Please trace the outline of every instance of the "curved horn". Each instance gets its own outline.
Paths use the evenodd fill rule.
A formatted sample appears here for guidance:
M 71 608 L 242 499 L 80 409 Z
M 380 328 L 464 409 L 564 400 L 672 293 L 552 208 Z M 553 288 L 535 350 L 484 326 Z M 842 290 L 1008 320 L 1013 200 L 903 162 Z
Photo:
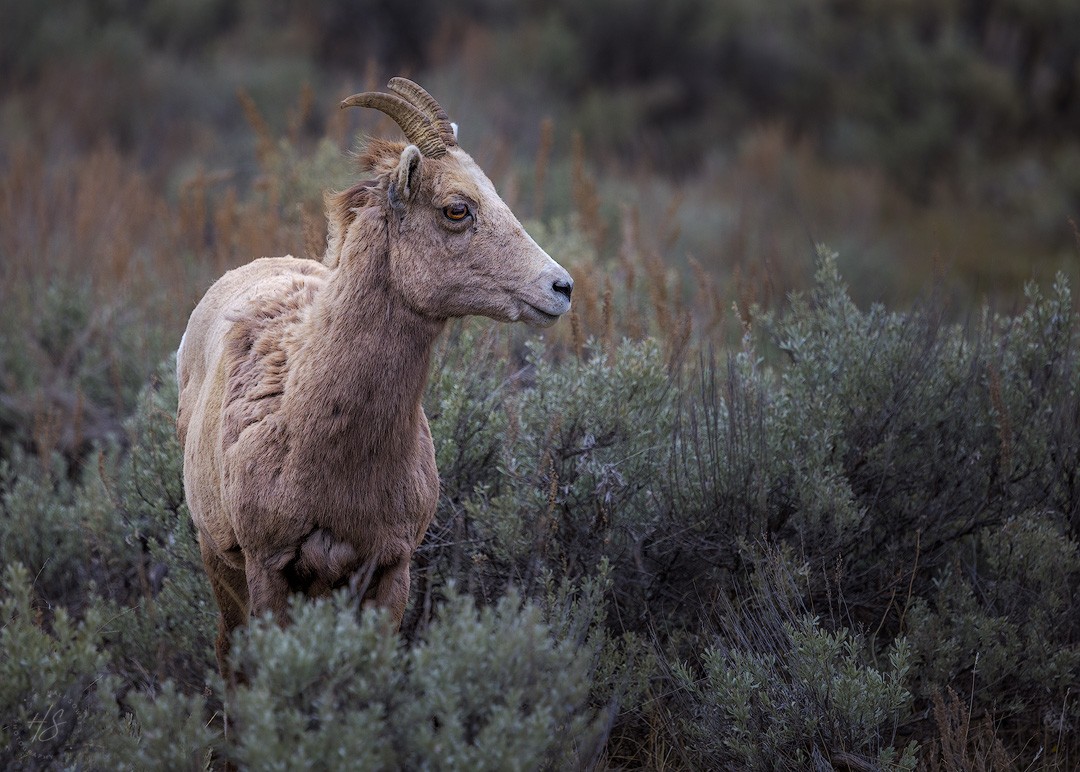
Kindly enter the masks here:
M 365 92 L 348 97 L 340 103 L 340 108 L 353 107 L 367 107 L 379 110 L 393 119 L 402 130 L 409 142 L 416 145 L 424 157 L 437 158 L 447 153 L 447 146 L 442 136 L 442 131 L 434 125 L 431 119 L 423 114 L 419 108 L 397 95 L 377 92 Z
M 388 88 L 409 101 L 421 110 L 431 121 L 448 147 L 456 145 L 456 139 L 448 115 L 442 106 L 420 85 L 408 79 L 401 77 L 393 77 L 388 84 Z

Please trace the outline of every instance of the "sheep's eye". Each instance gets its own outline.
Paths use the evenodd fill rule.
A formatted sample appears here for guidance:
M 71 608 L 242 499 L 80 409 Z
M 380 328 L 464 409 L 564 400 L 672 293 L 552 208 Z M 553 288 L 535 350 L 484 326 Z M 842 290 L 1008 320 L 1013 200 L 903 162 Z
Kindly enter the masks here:
M 451 220 L 456 221 L 460 221 L 466 218 L 470 212 L 469 207 L 463 203 L 455 203 L 444 207 L 443 211 L 446 217 Z

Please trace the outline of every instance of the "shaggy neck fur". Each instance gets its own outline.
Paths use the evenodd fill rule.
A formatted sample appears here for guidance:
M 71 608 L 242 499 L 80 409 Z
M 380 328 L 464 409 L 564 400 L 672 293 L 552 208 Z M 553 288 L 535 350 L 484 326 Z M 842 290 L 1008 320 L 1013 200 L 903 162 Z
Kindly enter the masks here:
M 286 408 L 306 414 L 294 424 L 304 428 L 303 436 L 293 439 L 304 449 L 298 455 L 319 468 L 325 462 L 340 465 L 346 460 L 352 468 L 339 471 L 352 476 L 365 469 L 385 467 L 372 461 L 404 456 L 414 447 L 431 350 L 444 322 L 424 317 L 411 310 L 391 283 L 388 226 L 383 213 L 376 208 L 363 210 L 345 242 L 335 270 L 313 306 L 305 339 L 292 372 L 293 382 L 285 392 Z M 323 468 L 321 473 L 333 475 L 336 470 Z M 340 452 L 343 445 L 349 446 L 349 453 Z

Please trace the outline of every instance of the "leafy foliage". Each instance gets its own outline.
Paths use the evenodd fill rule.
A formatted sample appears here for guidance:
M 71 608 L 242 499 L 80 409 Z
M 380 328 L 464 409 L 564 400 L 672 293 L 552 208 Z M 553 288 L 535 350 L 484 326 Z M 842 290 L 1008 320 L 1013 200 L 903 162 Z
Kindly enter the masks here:
M 1063 530 L 1060 517 L 1033 513 L 980 533 L 970 552 L 941 572 L 930 595 L 912 603 L 910 626 L 914 647 L 924 663 L 925 688 L 970 694 L 968 711 L 992 711 L 998 718 L 998 736 L 1035 731 L 1045 734 L 1045 742 L 1056 743 L 1063 732 L 1074 731 L 1080 720 L 1080 707 L 1070 697 L 1080 670 L 1080 636 L 1075 617 L 1080 564 L 1077 541 Z M 1033 716 L 1041 717 L 1042 727 L 1027 725 Z
M 0 599 L 0 646 L 5 654 L 0 660 L 0 716 L 4 717 L 0 731 L 0 758 L 7 769 L 31 769 L 57 765 L 72 765 L 111 729 L 107 696 L 116 681 L 105 674 L 108 657 L 102 646 L 101 635 L 104 620 L 99 610 L 91 609 L 82 620 L 76 620 L 61 606 L 47 622 L 34 605 L 30 574 L 20 563 L 9 563 L 5 571 Z
M 700 671 L 676 660 L 673 666 L 674 677 L 685 689 L 689 744 L 696 765 L 756 769 L 792 769 L 823 768 L 830 764 L 852 767 L 876 765 L 884 769 L 915 769 L 917 743 L 897 750 L 896 730 L 909 716 L 914 700 L 908 685 L 916 659 L 905 637 L 897 638 L 880 654 L 866 637 L 839 626 L 833 632 L 807 611 L 798 586 L 809 573 L 806 565 L 795 565 L 791 553 L 773 546 L 751 556 L 757 570 L 743 598 L 718 601 L 711 644 L 700 657 Z M 876 664 L 879 653 L 888 665 Z
M 702 683 L 683 676 L 699 705 L 700 718 L 691 735 L 701 746 L 693 748 L 712 764 L 733 763 L 748 769 L 805 769 L 825 762 L 846 763 L 851 757 L 869 759 L 888 769 L 915 769 L 915 745 L 908 746 L 900 757 L 891 745 L 882 749 L 880 737 L 907 715 L 912 697 L 902 686 L 902 678 L 909 666 L 908 651 L 901 638 L 889 657 L 890 668 L 885 674 L 863 664 L 863 642 L 843 630 L 831 634 L 818 628 L 815 618 L 803 618 L 794 626 L 784 626 L 780 653 L 707 650 L 704 655 L 705 676 Z
M 526 769 L 574 767 L 595 750 L 597 728 L 588 708 L 590 653 L 570 641 L 554 639 L 539 607 L 522 604 L 512 593 L 493 606 L 478 611 L 468 596 L 452 595 L 423 638 L 404 650 L 386 632 L 383 616 L 366 612 L 359 620 L 342 595 L 331 602 L 293 605 L 293 625 L 283 630 L 271 620 L 260 621 L 242 640 L 234 661 L 248 678 L 228 701 L 239 740 L 230 752 L 238 763 L 251 768 L 335 768 L 346 764 L 366 769 L 387 769 L 432 767 L 443 769 Z
M 32 765 L 31 750 L 63 764 L 203 766 L 221 764 L 397 767 L 560 768 L 609 763 L 768 768 L 784 758 L 793 766 L 959 767 L 979 757 L 1065 770 L 1075 756 L 1080 655 L 1077 512 L 1077 330 L 1068 287 L 1061 281 L 1047 295 L 1031 287 L 1027 306 L 1012 317 L 987 313 L 968 327 L 946 322 L 933 296 L 904 314 L 854 305 L 828 251 L 822 251 L 815 286 L 780 311 L 755 313 L 741 345 L 721 363 L 707 350 L 678 359 L 654 339 L 544 346 L 462 324 L 436 351 L 427 402 L 444 485 L 435 524 L 417 558 L 414 597 L 400 639 L 386 633 L 379 615 L 357 615 L 344 598 L 295 605 L 290 628 L 259 621 L 237 635 L 233 662 L 246 679 L 227 691 L 214 672 L 210 642 L 215 614 L 182 496 L 181 454 L 172 431 L 177 386 L 167 361 L 139 396 L 124 439 L 95 451 L 74 479 L 62 464 L 17 452 L 6 463 L 1 490 L 0 551 L 10 568 L 4 591 L 7 663 L 50 663 L 11 681 L 5 700 L 11 765 Z M 30 748 L 23 735 L 53 702 L 78 717 L 61 744 Z

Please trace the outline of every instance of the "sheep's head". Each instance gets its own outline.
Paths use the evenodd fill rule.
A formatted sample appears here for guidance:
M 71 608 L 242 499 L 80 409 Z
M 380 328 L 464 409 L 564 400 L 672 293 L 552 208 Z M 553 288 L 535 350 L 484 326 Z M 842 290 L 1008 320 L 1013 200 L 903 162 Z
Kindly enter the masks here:
M 376 108 L 393 118 L 406 134 L 409 144 L 370 140 L 360 162 L 376 177 L 332 198 L 331 230 L 330 251 L 349 249 L 348 231 L 360 210 L 374 207 L 387 224 L 391 279 L 415 311 L 436 319 L 477 314 L 503 321 L 520 321 L 547 327 L 569 309 L 573 281 L 569 274 L 532 240 L 475 161 L 456 144 L 456 129 L 436 101 L 417 84 L 398 77 L 388 83 L 393 94 L 369 92 L 344 99 L 341 107 L 362 106 Z

